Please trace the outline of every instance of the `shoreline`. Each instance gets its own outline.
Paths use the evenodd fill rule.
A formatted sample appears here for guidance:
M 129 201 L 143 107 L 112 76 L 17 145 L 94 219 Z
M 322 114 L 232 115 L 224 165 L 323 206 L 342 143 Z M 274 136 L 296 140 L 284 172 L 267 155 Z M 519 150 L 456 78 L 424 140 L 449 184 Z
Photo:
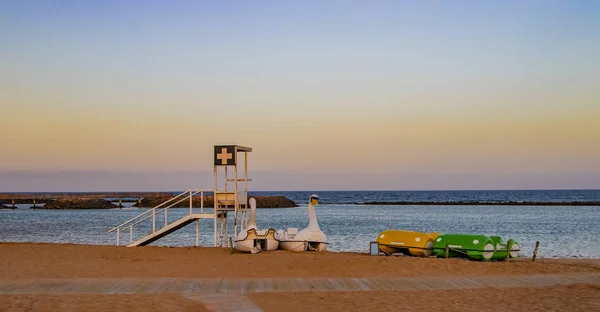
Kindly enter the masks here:
M 600 272 L 600 258 L 552 258 L 537 256 L 534 263 L 531 256 L 521 255 L 508 261 L 476 261 L 463 258 L 455 258 L 417 257 L 402 255 L 387 256 L 383 255 L 373 256 L 368 252 L 342 251 L 306 252 L 291 252 L 282 250 L 270 251 L 264 251 L 257 254 L 244 253 L 228 247 L 198 246 L 151 246 L 129 247 L 123 246 L 68 243 L 18 242 L 10 242 L 0 241 L 0 279 L 4 278 L 3 274 L 8 274 L 1 265 L 8 263 L 16 264 L 19 254 L 35 253 L 40 256 L 47 251 L 51 257 L 41 257 L 35 260 L 43 263 L 50 264 L 59 260 L 75 263 L 82 258 L 87 259 L 97 254 L 108 260 L 130 260 L 153 263 L 150 256 L 158 256 L 163 260 L 171 260 L 161 258 L 168 255 L 180 256 L 184 260 L 190 256 L 203 258 L 210 257 L 221 259 L 249 261 L 276 260 L 318 261 L 333 262 L 336 266 L 340 264 L 336 260 L 352 260 L 352 268 L 360 268 L 357 272 L 361 275 L 372 272 L 370 268 L 360 267 L 361 261 L 388 264 L 395 262 L 403 262 L 404 264 L 429 265 L 451 264 L 461 266 L 471 266 L 478 269 L 488 267 L 489 273 L 498 268 L 505 268 L 513 265 L 522 269 L 529 269 L 537 266 L 544 267 L 548 265 L 584 268 L 594 268 L 590 272 Z M 418 273 L 403 268 L 396 267 L 393 272 L 402 272 L 402 274 L 414 275 Z M 333 277 L 337 274 L 324 270 L 325 275 Z M 377 276 L 391 276 L 387 273 L 375 272 Z M 517 271 L 498 271 L 498 274 L 514 273 Z M 467 275 L 478 272 L 471 268 L 469 272 L 462 272 Z M 219 262 L 216 267 L 227 265 Z M 301 270 L 296 272 L 301 275 L 305 273 Z M 283 268 L 288 266 L 278 264 Z M 112 252 L 114 257 L 108 255 Z M 79 256 L 73 257 L 74 253 Z
M 41 241 L 4 241 L 0 240 L 0 246 L 13 244 L 14 245 L 22 244 L 23 245 L 44 245 L 51 246 L 96 247 L 123 248 L 127 245 L 106 244 L 98 243 L 99 244 L 89 243 L 63 242 Z M 399 258 L 397 257 L 419 259 L 441 259 L 444 257 L 436 257 L 432 256 L 420 258 L 422 257 L 407 256 L 400 254 L 395 254 L 387 256 L 383 254 L 376 256 L 371 256 L 367 247 L 362 251 L 350 251 L 344 250 L 338 251 L 327 250 L 319 253 L 309 252 L 309 254 L 344 254 L 377 257 Z M 572 261 L 577 262 L 597 262 L 600 266 L 600 257 L 574 257 L 546 256 L 538 254 L 536 257 L 536 263 L 540 261 L 555 261 L 568 263 Z M 231 249 L 228 247 L 215 247 L 211 245 L 202 245 L 197 247 L 192 245 L 151 245 L 149 246 L 127 247 L 128 248 L 145 248 L 168 249 L 198 249 L 223 250 L 230 253 Z M 533 255 L 529 253 L 525 254 L 521 253 L 517 258 L 510 258 L 510 262 L 515 261 L 532 261 Z M 502 263 L 506 261 L 498 261 L 494 260 L 488 261 L 478 261 L 472 260 L 473 262 L 490 263 Z M 466 258 L 455 258 L 451 257 L 450 259 L 468 260 Z M 235 250 L 232 251 L 236 254 L 246 254 Z M 279 253 L 284 251 L 279 249 L 273 252 Z M 272 252 L 261 252 L 263 253 L 273 253 Z
M 2 245 L 35 245 L 58 246 L 87 247 L 95 247 L 133 248 L 179 249 L 197 249 L 224 250 L 231 254 L 231 249 L 227 247 L 201 246 L 180 246 L 158 245 L 131 247 L 126 247 L 125 245 L 117 246 L 114 244 L 87 244 L 81 243 L 59 242 L 22 241 L 0 241 L 0 249 Z M 368 250 L 363 252 L 355 251 L 332 251 L 328 250 L 323 252 L 304 252 L 315 255 L 322 254 L 344 254 L 376 257 L 424 259 L 442 259 L 442 257 L 418 257 L 396 254 L 388 256 L 381 254 L 378 256 L 371 256 Z M 546 257 L 537 255 L 535 263 L 542 261 L 561 262 L 567 263 L 574 262 L 588 262 L 593 263 L 597 262 L 600 267 L 600 258 L 570 257 Z M 510 258 L 510 262 L 515 261 L 532 261 L 532 255 L 520 255 L 516 258 Z M 464 261 L 468 261 L 484 263 L 505 263 L 505 261 L 482 261 L 468 260 L 465 258 L 449 258 Z M 302 254 L 304 253 L 293 253 L 278 249 L 275 251 L 264 251 L 260 253 L 279 253 Z M 232 253 L 242 255 L 246 253 L 235 250 Z

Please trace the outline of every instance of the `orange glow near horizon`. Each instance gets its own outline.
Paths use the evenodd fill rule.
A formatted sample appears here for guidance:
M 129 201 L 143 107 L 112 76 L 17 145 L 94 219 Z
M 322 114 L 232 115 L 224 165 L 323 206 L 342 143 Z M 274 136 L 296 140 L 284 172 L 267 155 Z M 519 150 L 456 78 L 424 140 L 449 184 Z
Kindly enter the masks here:
M 244 124 L 242 119 L 224 129 L 217 121 L 189 116 L 153 116 L 146 118 L 100 115 L 76 116 L 29 112 L 26 119 L 8 119 L 0 127 L 4 134 L 0 139 L 4 152 L 1 159 L 2 169 L 39 170 L 179 170 L 187 168 L 211 168 L 212 145 L 226 143 L 253 146 L 253 165 L 257 170 L 359 172 L 491 172 L 521 171 L 530 172 L 585 172 L 597 170 L 600 157 L 600 139 L 600 125 L 594 115 L 588 113 L 519 117 L 497 115 L 468 117 L 384 116 L 334 115 L 294 118 L 255 120 L 250 124 Z

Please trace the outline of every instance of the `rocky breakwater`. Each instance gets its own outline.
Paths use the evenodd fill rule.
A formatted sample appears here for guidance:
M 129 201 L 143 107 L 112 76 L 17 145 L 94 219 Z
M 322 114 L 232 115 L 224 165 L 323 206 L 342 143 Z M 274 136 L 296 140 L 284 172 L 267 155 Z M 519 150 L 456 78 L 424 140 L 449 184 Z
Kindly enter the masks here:
M 7 199 L 0 199 L 0 204 L 3 204 L 7 206 L 12 206 L 12 204 L 33 204 L 34 200 L 37 204 L 47 203 L 53 200 L 51 199 L 41 199 L 34 197 L 30 197 L 32 198 L 27 198 Z
M 66 209 L 104 209 L 117 208 L 117 206 L 108 201 L 101 199 L 93 199 L 80 198 L 76 199 L 59 199 L 51 201 L 47 203 L 43 206 L 36 209 L 51 209 L 55 210 Z
M 600 201 L 576 201 L 554 202 L 544 202 L 522 201 L 395 201 L 393 202 L 358 202 L 353 204 L 358 205 L 432 205 L 444 205 L 467 206 L 482 206 L 486 205 L 501 206 L 600 206 Z
M 247 198 L 256 198 L 257 208 L 289 208 L 298 207 L 298 205 L 293 201 L 283 196 L 250 196 Z M 164 197 L 147 197 L 141 200 L 141 205 L 135 204 L 134 207 L 144 207 L 151 208 L 159 205 L 172 198 L 173 197 Z M 211 208 L 214 206 L 214 200 L 213 196 L 204 196 L 204 207 Z M 183 208 L 189 207 L 189 199 L 186 199 L 172 207 Z M 193 197 L 192 204 L 194 208 L 200 207 L 201 203 L 201 197 Z M 179 201 L 175 200 L 172 203 Z

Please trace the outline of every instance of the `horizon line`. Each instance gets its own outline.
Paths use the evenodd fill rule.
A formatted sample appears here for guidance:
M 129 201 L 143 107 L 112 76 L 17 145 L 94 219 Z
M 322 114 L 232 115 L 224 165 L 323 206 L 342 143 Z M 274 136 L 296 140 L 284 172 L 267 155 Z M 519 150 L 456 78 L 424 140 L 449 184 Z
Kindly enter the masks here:
M 547 188 L 533 189 L 530 188 L 526 189 L 362 189 L 358 190 L 346 189 L 337 189 L 321 190 L 311 189 L 289 190 L 248 190 L 248 193 L 255 192 L 475 192 L 498 191 L 600 191 L 600 188 L 575 188 L 571 189 L 567 188 Z M 140 190 L 136 191 L 132 190 L 128 191 L 103 190 L 105 191 L 21 191 L 12 191 L 6 192 L 0 191 L 0 194 L 17 194 L 40 193 L 58 194 L 65 193 L 70 193 L 74 194 L 81 193 L 181 193 L 186 191 L 184 190 Z M 212 192 L 214 190 L 204 189 L 208 192 Z

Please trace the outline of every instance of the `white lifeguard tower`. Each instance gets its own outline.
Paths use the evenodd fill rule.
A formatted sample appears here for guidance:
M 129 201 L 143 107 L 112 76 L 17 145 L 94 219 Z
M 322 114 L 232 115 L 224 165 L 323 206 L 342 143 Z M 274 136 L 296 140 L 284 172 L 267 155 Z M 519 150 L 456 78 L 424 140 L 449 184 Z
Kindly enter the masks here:
M 238 226 L 246 228 L 248 220 L 247 212 L 248 208 L 248 199 L 247 195 L 248 189 L 248 184 L 251 180 L 248 176 L 248 153 L 252 152 L 252 148 L 235 145 L 220 145 L 214 147 L 214 188 L 213 192 L 214 196 L 214 210 L 218 212 L 220 221 L 219 229 L 220 231 L 220 237 L 219 246 L 223 246 L 223 238 L 227 244 L 229 242 L 228 229 L 228 212 L 234 212 L 233 222 L 234 226 L 233 237 L 236 237 L 238 232 Z M 238 154 L 243 154 L 243 175 L 240 176 L 238 170 Z M 224 177 L 223 182 L 218 179 L 221 168 Z M 233 177 L 229 176 L 229 168 L 233 168 Z M 218 188 L 219 182 L 223 183 L 223 188 Z M 243 182 L 243 189 L 240 188 L 239 182 Z M 217 228 L 217 224 L 215 224 L 215 229 Z
M 233 238 L 237 235 L 239 229 L 247 226 L 248 220 L 248 184 L 251 180 L 248 176 L 248 153 L 252 152 L 252 148 L 236 145 L 216 145 L 214 149 L 214 163 L 213 167 L 214 177 L 213 189 L 194 189 L 183 192 L 131 219 L 109 230 L 108 232 L 116 232 L 116 242 L 119 247 L 121 234 L 126 232 L 129 236 L 129 247 L 147 245 L 191 223 L 196 223 L 196 246 L 199 246 L 199 237 L 200 219 L 213 219 L 214 246 L 223 246 L 224 243 L 232 247 L 229 240 L 228 217 L 229 213 L 233 211 Z M 185 201 L 189 201 L 189 214 L 169 222 L 168 210 Z M 134 239 L 134 227 L 148 226 L 148 222 L 151 222 L 151 229 L 149 234 L 143 234 L 141 238 Z M 213 192 L 213 211 L 204 208 L 205 192 Z M 243 175 L 239 174 L 238 166 L 240 153 L 243 158 Z M 199 207 L 194 208 L 193 200 L 199 198 L 200 202 Z M 229 177 L 230 169 L 233 169 L 233 177 Z M 222 182 L 218 177 L 222 174 Z M 242 181 L 243 187 L 239 186 Z

